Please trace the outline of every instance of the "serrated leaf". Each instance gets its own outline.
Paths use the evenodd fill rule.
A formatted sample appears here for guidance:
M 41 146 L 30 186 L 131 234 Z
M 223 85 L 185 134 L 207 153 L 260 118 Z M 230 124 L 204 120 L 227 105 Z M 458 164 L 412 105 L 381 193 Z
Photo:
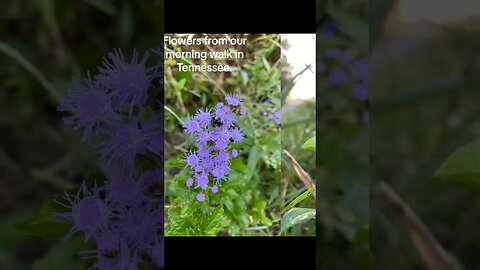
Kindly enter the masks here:
M 193 213 L 199 209 L 200 205 L 196 200 L 196 195 L 192 192 L 188 192 L 188 191 L 183 193 L 182 197 L 181 208 L 181 212 L 180 217 L 185 218 L 190 217 Z
M 201 224 L 204 237 L 205 236 L 213 236 L 223 229 L 224 224 L 226 220 L 222 207 L 216 207 L 212 212 L 208 214 L 208 215 L 203 221 Z
M 303 224 L 311 220 L 316 218 L 316 210 L 311 208 L 295 208 L 291 209 L 282 217 L 281 222 L 281 230 L 284 231 L 293 226 Z
M 456 182 L 480 189 L 480 139 L 477 139 L 459 148 L 450 155 L 443 163 L 436 172 L 435 175 L 440 178 Z
M 315 152 L 316 150 L 316 136 L 314 136 L 309 139 L 302 145 L 302 149 L 310 150 L 311 151 Z

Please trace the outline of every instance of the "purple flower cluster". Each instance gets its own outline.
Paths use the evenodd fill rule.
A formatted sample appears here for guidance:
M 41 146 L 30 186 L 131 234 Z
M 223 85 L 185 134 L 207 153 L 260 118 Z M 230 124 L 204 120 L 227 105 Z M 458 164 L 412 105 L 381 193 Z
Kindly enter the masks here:
M 368 57 L 365 57 L 353 60 L 348 51 L 338 47 L 332 47 L 323 51 L 322 59 L 317 64 L 317 72 L 327 72 L 327 80 L 330 86 L 342 86 L 351 85 L 352 89 L 352 96 L 355 100 L 363 103 L 369 101 L 369 70 Z M 336 32 L 335 24 L 329 23 L 321 29 L 319 33 L 322 33 L 320 41 L 333 37 Z M 368 111 L 365 110 L 361 112 L 360 120 L 364 123 L 368 123 L 369 119 Z M 329 69 L 325 67 L 329 65 Z
M 148 66 L 147 62 L 150 58 L 150 53 L 145 53 L 141 58 L 135 50 L 130 61 L 126 61 L 120 50 L 116 50 L 104 59 L 97 75 L 92 77 L 88 75 L 83 86 L 74 80 L 73 87 L 59 105 L 58 111 L 69 112 L 70 116 L 64 118 L 65 123 L 83 131 L 83 141 L 91 143 L 101 162 L 106 181 L 101 185 L 95 184 L 90 190 L 84 182 L 76 194 L 65 193 L 60 204 L 69 210 L 64 213 L 55 213 L 55 218 L 66 219 L 74 224 L 64 239 L 68 239 L 77 232 L 85 234 L 85 242 L 93 239 L 97 250 L 83 252 L 84 258 L 96 258 L 93 268 L 103 270 L 126 269 L 137 269 L 137 265 L 144 259 L 160 268 L 164 268 L 163 249 L 163 177 L 163 164 L 152 165 L 147 168 L 140 165 L 139 159 L 163 160 L 163 107 L 159 99 L 162 80 L 163 60 L 159 63 Z M 162 51 L 153 51 L 162 57 Z
M 278 128 L 280 132 L 281 118 L 281 110 L 278 110 L 272 106 L 270 107 L 268 107 L 263 113 L 264 116 L 266 116 L 268 120 L 275 121 L 275 123 L 278 127 Z M 269 99 L 264 102 L 267 105 L 272 105 L 270 99 Z
M 227 176 L 229 172 L 230 159 L 238 156 L 238 150 L 230 148 L 230 144 L 237 144 L 241 142 L 244 137 L 240 128 L 235 124 L 237 119 L 236 110 L 241 115 L 246 115 L 246 110 L 240 107 L 242 102 L 237 94 L 227 95 L 224 102 L 220 102 L 212 109 L 199 109 L 194 116 L 186 120 L 183 126 L 184 130 L 195 143 L 197 149 L 186 154 L 185 157 L 186 167 L 192 168 L 192 176 L 186 180 L 186 187 L 192 187 L 202 189 L 195 198 L 199 201 L 204 201 L 206 197 L 204 191 L 208 189 L 213 193 L 218 193 L 218 186 L 222 180 L 227 180 Z

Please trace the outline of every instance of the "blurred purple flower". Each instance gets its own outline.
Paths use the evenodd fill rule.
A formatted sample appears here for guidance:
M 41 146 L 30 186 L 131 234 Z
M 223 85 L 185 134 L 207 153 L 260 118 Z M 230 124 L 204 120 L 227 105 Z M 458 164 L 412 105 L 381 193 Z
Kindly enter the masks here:
M 134 51 L 130 62 L 126 61 L 120 49 L 115 51 L 102 60 L 103 67 L 99 68 L 99 74 L 96 79 L 103 85 L 105 85 L 114 95 L 116 101 L 118 101 L 121 106 L 125 105 L 129 112 L 132 112 L 134 106 L 141 106 L 145 105 L 148 95 L 148 90 L 151 85 L 152 71 L 153 69 L 146 67 L 146 63 L 150 55 L 147 51 L 140 60 L 139 57 L 138 52 Z
M 369 88 L 367 83 L 362 82 L 354 85 L 352 90 L 352 94 L 355 99 L 362 102 L 365 101 L 367 101 L 369 97 Z
M 333 86 L 342 86 L 347 84 L 349 80 L 349 76 L 345 69 L 340 67 L 338 67 L 331 70 L 330 71 L 328 75 L 328 83 Z
M 157 97 L 149 92 L 152 79 L 160 79 L 159 83 L 163 84 L 163 60 L 151 67 L 145 65 L 150 54 L 146 53 L 141 60 L 135 50 L 130 62 L 126 62 L 120 50 L 116 50 L 103 60 L 103 66 L 99 68 L 100 73 L 91 80 L 89 75 L 85 80 L 87 86 L 81 86 L 77 81 L 73 81 L 73 89 L 68 92 L 67 96 L 58 106 L 59 111 L 69 112 L 73 115 L 65 118 L 65 122 L 77 129 L 83 129 L 83 141 L 90 141 L 91 135 L 98 135 L 98 142 L 94 149 L 102 161 L 102 170 L 106 177 L 106 182 L 101 187 L 95 185 L 90 192 L 83 182 L 76 195 L 65 193 L 63 202 L 57 202 L 68 209 L 66 213 L 54 213 L 55 218 L 65 219 L 74 223 L 71 229 L 65 236 L 66 240 L 77 232 L 83 232 L 86 241 L 91 238 L 95 239 L 96 250 L 82 252 L 97 260 L 92 268 L 104 270 L 137 269 L 142 258 L 148 255 L 157 266 L 163 266 L 163 196 L 159 196 L 163 178 L 163 104 L 158 100 L 152 100 L 155 108 L 147 107 L 147 99 Z M 140 155 L 149 160 L 152 154 L 160 158 L 162 162 L 151 161 L 149 165 L 155 164 L 155 168 L 141 168 L 137 159 Z M 198 116 L 202 125 L 208 125 L 208 119 L 200 112 Z M 163 58 L 163 50 L 155 51 Z M 190 129 L 195 133 L 195 126 L 190 125 Z
M 98 192 L 90 192 L 83 182 L 76 195 L 72 195 L 65 192 L 63 198 L 67 202 L 57 202 L 61 205 L 71 210 L 71 212 L 61 213 L 54 213 L 54 217 L 67 220 L 72 222 L 73 226 L 65 236 L 64 240 L 68 239 L 77 232 L 83 232 L 85 235 L 85 243 L 92 237 L 95 237 L 99 235 L 107 229 L 108 221 L 111 217 L 112 214 L 110 209 L 108 203 L 101 199 Z
M 343 65 L 348 65 L 350 61 L 350 57 L 345 51 L 341 49 L 336 47 L 332 47 L 324 51 L 324 56 L 327 58 L 331 58 L 335 59 L 340 63 Z
M 58 106 L 57 110 L 59 111 L 72 113 L 74 115 L 63 118 L 66 124 L 71 125 L 76 129 L 84 129 L 82 141 L 88 141 L 93 133 L 98 133 L 101 124 L 111 124 L 117 117 L 112 108 L 111 95 L 107 93 L 107 90 L 88 76 L 85 80 L 86 86 L 81 86 L 79 82 L 75 80 L 73 82 L 73 89 L 67 92 L 67 97 L 62 100 Z
M 205 195 L 201 193 L 198 193 L 196 197 L 196 198 L 199 202 L 203 202 L 205 199 Z

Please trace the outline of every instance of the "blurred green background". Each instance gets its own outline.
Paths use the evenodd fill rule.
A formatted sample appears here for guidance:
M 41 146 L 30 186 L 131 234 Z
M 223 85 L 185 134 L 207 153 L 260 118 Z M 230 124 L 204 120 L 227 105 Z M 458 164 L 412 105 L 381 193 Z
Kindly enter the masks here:
M 354 97 L 352 90 L 357 83 L 353 75 L 354 63 L 367 59 L 369 50 L 368 1 L 357 1 L 317 1 L 317 97 L 318 101 L 317 114 L 317 237 L 317 269 L 369 269 L 370 246 L 369 241 L 370 228 L 369 223 L 369 185 L 370 181 L 369 154 L 370 145 L 368 116 L 369 106 L 368 98 L 360 100 Z M 368 63 L 363 71 L 368 73 Z
M 63 124 L 60 113 L 56 111 L 58 101 L 70 87 L 72 76 L 80 80 L 89 71 L 95 74 L 102 57 L 115 48 L 121 48 L 128 59 L 134 47 L 141 51 L 159 46 L 162 40 L 163 28 L 163 1 L 82 0 L 66 1 L 44 0 L 40 1 L 18 0 L 0 1 L 0 269 L 83 269 L 83 263 L 76 252 L 84 248 L 79 238 L 64 243 L 56 235 L 55 239 L 45 240 L 42 236 L 52 233 L 53 227 L 34 225 L 25 222 L 35 216 L 45 218 L 39 210 L 40 204 L 47 213 L 54 196 L 69 188 L 76 187 L 86 174 L 97 166 L 89 148 L 80 142 L 80 134 Z M 16 229 L 21 227 L 26 233 Z M 18 222 L 24 225 L 15 227 Z
M 478 227 L 480 200 L 478 190 L 479 176 L 470 179 L 464 176 L 454 179 L 444 179 L 436 176 L 436 172 L 449 155 L 461 146 L 480 137 L 480 85 L 478 79 L 480 72 L 479 52 L 480 46 L 480 20 L 467 14 L 457 21 L 429 21 L 430 17 L 437 17 L 442 11 L 432 8 L 417 8 L 401 13 L 399 9 L 400 1 L 373 1 L 371 11 L 372 46 L 371 57 L 371 111 L 370 140 L 372 189 L 380 180 L 389 183 L 425 224 L 442 246 L 454 256 L 463 269 L 479 269 L 480 237 Z M 408 230 L 399 221 L 399 215 L 389 207 L 386 201 L 372 192 L 371 209 L 371 269 L 430 269 L 409 237 Z M 422 19 L 405 22 L 404 17 L 409 17 L 410 13 L 424 14 Z M 456 10 L 457 3 L 451 2 L 444 7 Z M 455 165 L 458 170 L 466 164 L 459 162 Z

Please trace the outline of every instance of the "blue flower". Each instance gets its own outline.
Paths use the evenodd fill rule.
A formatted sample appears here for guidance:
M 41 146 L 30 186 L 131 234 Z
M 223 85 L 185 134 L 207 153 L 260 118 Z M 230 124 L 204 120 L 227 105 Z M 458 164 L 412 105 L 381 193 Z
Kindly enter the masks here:
M 102 62 L 103 66 L 99 68 L 100 73 L 96 78 L 99 82 L 107 87 L 113 93 L 116 100 L 121 105 L 126 107 L 127 111 L 131 113 L 134 107 L 136 106 L 140 107 L 145 105 L 148 97 L 148 90 L 151 85 L 152 73 L 152 69 L 146 67 L 146 63 L 150 55 L 147 51 L 140 60 L 139 57 L 138 52 L 134 51 L 130 62 L 127 62 L 122 54 L 121 50 L 114 50 L 114 52 L 109 54 Z
M 228 104 L 232 106 L 239 106 L 241 104 L 241 100 L 237 94 L 226 95 L 225 99 L 227 103 Z
M 192 118 L 186 120 L 183 127 L 184 127 L 186 133 L 190 135 L 193 135 L 199 132 L 201 129 L 200 123 L 196 120 Z
M 136 120 L 131 123 L 127 124 L 118 122 L 111 130 L 104 132 L 106 136 L 106 140 L 96 146 L 96 153 L 100 155 L 100 158 L 104 160 L 108 163 L 117 163 L 121 166 L 131 169 L 135 168 L 135 157 L 140 154 L 145 154 L 150 147 L 150 142 L 151 136 L 155 136 L 156 132 L 152 131 L 148 126 L 145 128 L 141 128 Z
M 241 108 L 239 112 L 241 116 L 242 114 L 242 116 L 245 115 L 246 115 L 247 111 L 243 108 Z
M 205 200 L 205 195 L 202 193 L 198 193 L 196 197 L 197 200 L 201 202 Z
M 112 215 L 108 202 L 101 199 L 98 192 L 90 192 L 83 182 L 76 195 L 72 195 L 67 193 L 64 194 L 63 199 L 67 202 L 57 202 L 61 205 L 71 210 L 71 212 L 63 213 L 55 213 L 54 217 L 71 221 L 73 225 L 69 232 L 65 236 L 65 240 L 70 238 L 74 234 L 78 232 L 83 232 L 85 235 L 85 242 L 89 240 L 92 237 L 98 236 L 108 228 L 108 222 Z
M 347 84 L 349 80 L 349 76 L 345 69 L 340 67 L 335 68 L 331 69 L 328 75 L 328 82 L 333 86 L 342 86 Z
M 73 82 L 73 89 L 67 92 L 67 97 L 62 100 L 56 109 L 59 111 L 72 113 L 72 116 L 66 117 L 63 118 L 66 124 L 71 125 L 76 129 L 84 129 L 82 141 L 88 141 L 93 133 L 98 133 L 102 123 L 103 124 L 110 124 L 118 118 L 112 108 L 111 96 L 104 87 L 94 81 L 93 82 L 89 76 L 85 80 L 86 86 L 81 86 L 79 82 L 75 80 Z
M 227 180 L 227 175 L 229 171 L 229 161 L 232 156 L 236 157 L 238 153 L 234 148 L 230 155 L 227 151 L 230 143 L 237 144 L 243 140 L 243 135 L 241 131 L 235 124 L 237 119 L 230 106 L 235 107 L 241 105 L 241 101 L 237 94 L 225 96 L 225 102 L 218 102 L 212 110 L 208 109 L 199 109 L 194 117 L 187 119 L 183 127 L 186 133 L 196 144 L 197 150 L 194 150 L 187 154 L 185 159 L 187 167 L 192 169 L 193 173 L 191 177 L 186 180 L 186 187 L 192 187 L 194 182 L 196 182 L 196 187 L 205 190 L 209 187 L 209 180 L 212 179 L 218 182 L 221 180 Z M 197 196 L 197 201 L 205 201 L 205 194 L 200 192 Z M 216 184 L 212 189 L 213 193 L 217 193 L 218 189 Z M 242 114 L 242 109 L 241 107 L 238 113 Z

